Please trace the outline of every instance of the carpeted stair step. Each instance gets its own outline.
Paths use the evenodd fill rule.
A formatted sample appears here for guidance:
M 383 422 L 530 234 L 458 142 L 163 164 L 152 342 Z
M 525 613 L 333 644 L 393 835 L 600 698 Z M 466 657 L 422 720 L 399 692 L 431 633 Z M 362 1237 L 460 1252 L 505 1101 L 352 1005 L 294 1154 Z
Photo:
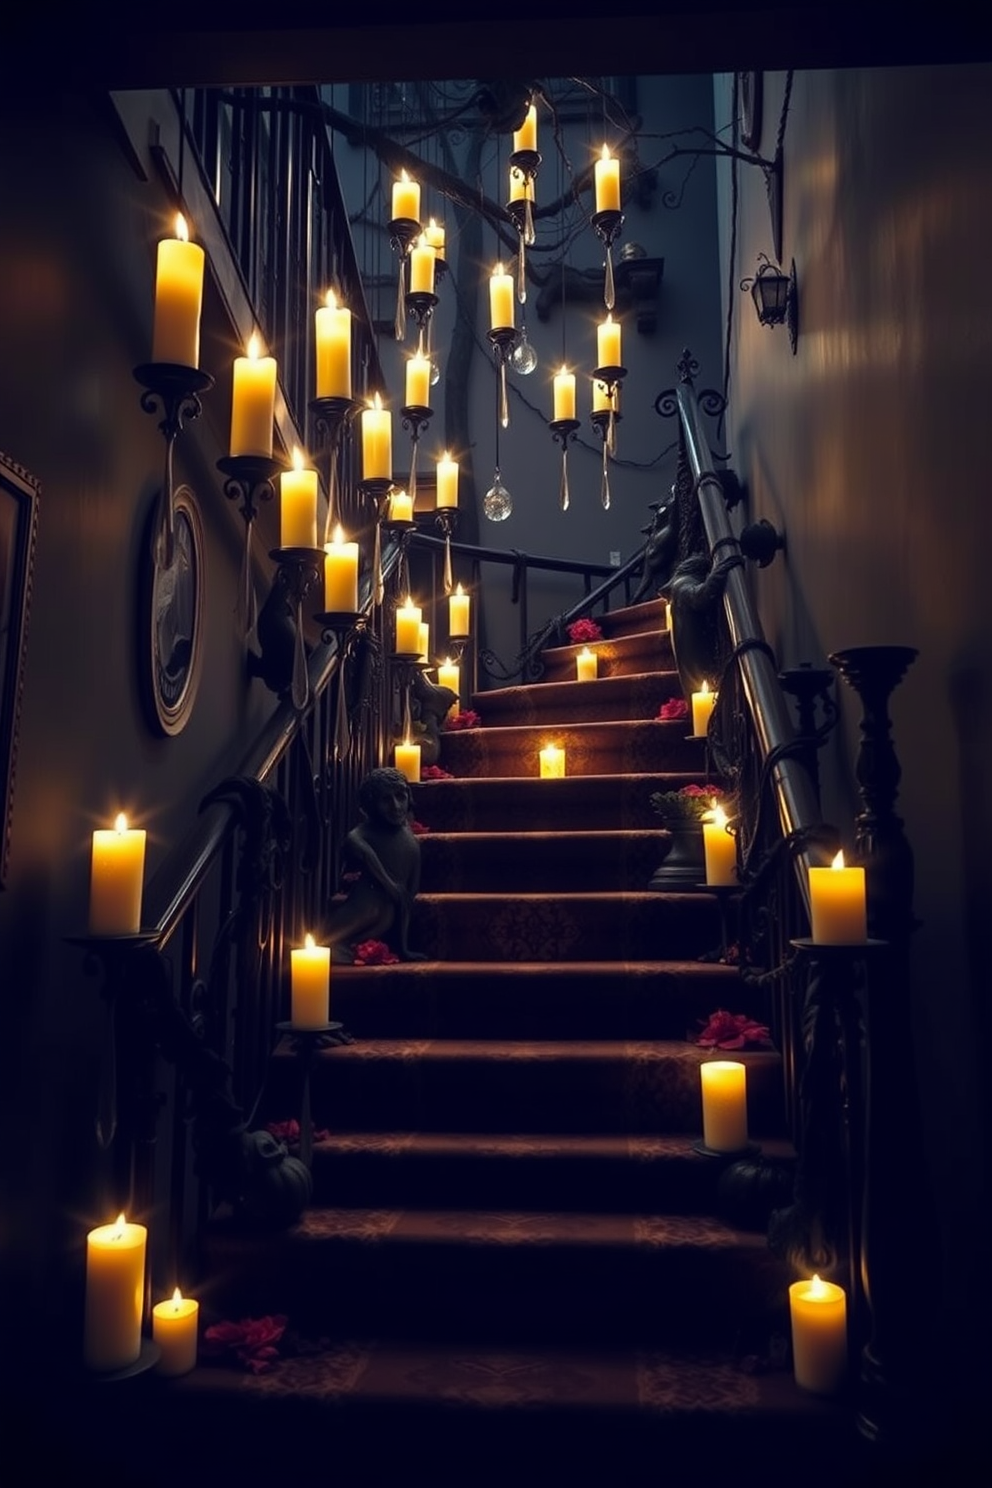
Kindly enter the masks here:
M 586 775 L 544 780 L 536 777 L 436 779 L 415 783 L 412 788 L 414 816 L 430 831 L 460 832 L 473 831 L 506 832 L 592 830 L 633 830 L 658 829 L 659 819 L 649 803 L 652 792 L 674 790 L 703 778 L 699 771 L 661 771 L 653 773 Z
M 683 1039 L 719 1008 L 765 1016 L 743 989 L 737 969 L 714 961 L 618 961 L 604 962 L 410 962 L 384 966 L 333 966 L 330 1013 L 356 1038 L 591 1039 Z
M 519 884 L 523 865 L 531 882 L 549 892 L 646 888 L 671 847 L 670 833 L 660 827 L 655 830 L 479 833 L 426 832 L 421 838 L 421 891 L 430 893 L 453 888 L 461 892 L 499 892 L 511 884 Z
M 661 671 L 672 670 L 674 663 L 668 632 L 656 628 L 614 636 L 605 636 L 601 640 L 549 648 L 542 653 L 543 672 L 541 680 L 547 682 L 570 681 L 577 678 L 576 658 L 586 645 L 597 655 L 597 675 L 599 679 L 654 670 Z
M 699 1066 L 710 1054 L 687 1041 L 580 1040 L 527 1042 L 489 1039 L 384 1039 L 369 1039 L 318 1050 L 313 1061 L 311 1096 L 314 1125 L 331 1130 L 393 1130 L 613 1134 L 625 1133 L 701 1135 L 702 1125 Z M 753 1137 L 784 1135 L 780 1055 L 762 1050 L 735 1052 L 747 1067 L 748 1128 Z M 299 1109 L 301 1084 L 299 1062 L 287 1038 L 276 1049 L 269 1075 L 267 1110 L 282 1117 Z
M 592 717 L 602 721 L 656 718 L 663 702 L 682 695 L 677 672 L 650 672 L 606 677 L 584 682 L 569 680 L 536 683 L 490 690 L 472 695 L 471 707 L 481 718 L 483 727 L 529 724 L 544 727 L 560 724 L 589 722 Z
M 622 636 L 650 632 L 667 632 L 667 611 L 665 599 L 653 598 L 641 602 L 620 607 L 595 616 L 595 621 L 600 627 L 605 637 L 610 639 Z
M 204 1243 L 214 1283 L 210 1303 L 230 1316 L 265 1310 L 306 1317 L 314 1329 L 360 1330 L 436 1340 L 463 1337 L 510 1344 L 535 1342 L 662 1345 L 694 1339 L 697 1346 L 732 1346 L 740 1332 L 784 1307 L 788 1270 L 770 1254 L 765 1237 L 703 1215 L 585 1211 L 332 1207 L 311 1209 L 288 1231 L 250 1234 L 221 1218 L 210 1228 Z
M 673 893 L 644 890 L 613 893 L 470 893 L 422 894 L 415 900 L 411 921 L 411 944 L 434 961 L 557 961 L 578 962 L 604 959 L 607 953 L 619 960 L 690 959 L 711 951 L 720 942 L 719 909 L 715 897 L 704 893 Z
M 579 776 L 676 770 L 700 771 L 700 745 L 689 737 L 687 722 L 653 719 L 484 727 L 443 733 L 439 764 L 456 776 L 540 777 L 540 750 L 550 742 L 565 750 L 567 774 Z
M 372 1205 L 389 1208 L 442 1207 L 456 1194 L 461 1207 L 531 1210 L 689 1213 L 722 1210 L 716 1185 L 732 1161 L 703 1155 L 689 1136 L 618 1134 L 545 1134 L 394 1131 L 320 1132 L 313 1148 L 314 1203 L 356 1208 Z M 795 1154 L 784 1139 L 764 1139 L 761 1158 L 781 1175 L 783 1204 L 789 1200 Z

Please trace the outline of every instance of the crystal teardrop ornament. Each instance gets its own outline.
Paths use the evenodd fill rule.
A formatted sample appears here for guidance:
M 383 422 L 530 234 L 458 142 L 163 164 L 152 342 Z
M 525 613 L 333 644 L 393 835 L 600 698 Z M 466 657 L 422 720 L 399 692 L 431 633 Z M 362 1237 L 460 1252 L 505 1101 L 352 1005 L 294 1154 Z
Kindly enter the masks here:
M 523 327 L 520 340 L 512 352 L 510 359 L 510 364 L 513 371 L 522 376 L 528 375 L 535 370 L 538 360 L 537 353 L 527 338 L 526 327 Z
M 512 511 L 512 498 L 509 491 L 502 483 L 498 468 L 495 472 L 493 484 L 485 494 L 483 503 L 485 516 L 490 520 L 496 522 L 502 521 L 509 517 Z

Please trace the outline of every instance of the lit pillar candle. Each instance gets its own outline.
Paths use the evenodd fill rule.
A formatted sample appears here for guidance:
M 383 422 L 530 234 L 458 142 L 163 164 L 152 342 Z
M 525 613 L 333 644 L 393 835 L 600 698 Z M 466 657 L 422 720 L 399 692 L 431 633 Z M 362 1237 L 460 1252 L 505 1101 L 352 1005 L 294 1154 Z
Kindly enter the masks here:
M 391 493 L 389 501 L 389 522 L 411 522 L 413 518 L 413 501 L 411 495 L 406 490 L 397 490 Z
M 713 1060 L 705 1062 L 700 1066 L 704 1146 L 714 1152 L 738 1152 L 746 1147 L 748 1138 L 746 1092 L 746 1068 L 741 1062 Z
M 189 1372 L 196 1366 L 199 1303 L 191 1298 L 184 1298 L 177 1286 L 171 1299 L 159 1302 L 152 1308 L 152 1328 L 153 1340 L 161 1350 L 161 1357 L 157 1366 L 158 1374 L 175 1377 Z
M 402 655 L 415 656 L 419 655 L 420 626 L 422 619 L 422 608 L 414 604 L 408 595 L 406 605 L 397 608 L 395 627 L 396 652 Z
M 429 661 L 429 634 L 430 628 L 429 623 L 422 621 L 419 627 L 418 646 L 418 657 L 420 661 L 425 662 Z
M 458 506 L 459 463 L 451 458 L 447 451 L 442 458 L 438 460 L 436 470 L 436 503 L 438 508 L 451 508 Z
M 574 420 L 576 404 L 575 383 L 575 374 L 568 372 L 563 365 L 560 372 L 554 376 L 553 391 L 554 420 Z
M 809 882 L 811 907 L 812 941 L 821 944 L 863 944 L 867 937 L 865 873 L 862 867 L 845 867 L 843 853 L 839 851 L 829 868 L 809 868 Z
M 436 258 L 443 258 L 445 248 L 446 232 L 444 224 L 440 224 L 432 217 L 428 223 L 424 235 L 428 244 L 434 249 Z
M 710 691 L 708 683 L 704 680 L 701 689 L 691 694 L 693 734 L 698 737 L 706 735 L 711 715 L 718 695 Z
M 394 754 L 395 768 L 411 783 L 419 782 L 421 773 L 421 747 L 419 743 L 413 743 L 407 740 L 395 745 Z
M 535 201 L 535 184 L 533 176 L 529 176 L 516 167 L 510 166 L 509 183 L 510 191 L 509 196 L 510 202 L 523 201 Z
M 513 328 L 515 324 L 514 292 L 513 277 L 504 271 L 502 263 L 498 263 L 490 278 L 490 321 L 492 330 Z
M 585 646 L 576 656 L 577 681 L 596 680 L 598 673 L 598 661 L 597 654 Z
M 409 286 L 411 293 L 434 294 L 436 256 L 435 249 L 428 241 L 426 234 L 422 232 L 411 252 Z
M 362 411 L 362 434 L 363 480 L 392 479 L 392 428 L 390 411 L 383 408 L 380 395 L 376 392 L 373 405 Z
M 391 202 L 393 220 L 405 219 L 419 223 L 420 207 L 420 185 L 410 178 L 405 168 L 398 179 L 393 182 Z
M 670 601 L 665 601 L 665 627 L 670 634 L 672 630 L 672 609 Z
M 529 107 L 523 122 L 519 129 L 513 131 L 513 151 L 537 151 L 537 115 L 536 106 L 532 103 Z
M 159 242 L 157 252 L 152 361 L 198 367 L 200 327 L 205 256 L 202 247 L 189 241 L 185 219 L 180 213 L 176 220 L 176 236 Z
M 800 1387 L 817 1394 L 833 1394 L 843 1385 L 847 1370 L 847 1338 L 846 1293 L 840 1285 L 824 1281 L 815 1274 L 811 1280 L 796 1281 L 789 1286 L 791 1328 L 795 1380 Z
M 460 695 L 460 668 L 458 663 L 448 658 L 438 666 L 438 682 L 440 686 L 449 687 L 456 695 L 457 699 Z M 450 712 L 456 711 L 458 706 L 457 702 L 452 705 Z
M 449 636 L 466 636 L 470 634 L 470 595 L 465 593 L 460 582 L 454 593 L 449 596 Z
M 621 355 L 621 327 L 619 322 L 613 320 L 612 314 L 608 313 L 605 320 L 597 326 L 597 365 L 601 368 L 622 366 Z
M 121 1214 L 115 1223 L 94 1228 L 87 1236 L 84 1337 L 84 1361 L 90 1369 L 106 1372 L 122 1369 L 134 1363 L 140 1356 L 147 1230 L 144 1226 L 127 1222 Z
M 317 309 L 315 320 L 316 360 L 316 398 L 337 397 L 352 398 L 351 348 L 352 336 L 352 315 L 349 309 L 338 306 L 333 291 L 328 291 L 325 305 Z
M 706 879 L 707 885 L 733 885 L 737 883 L 736 838 L 727 831 L 728 820 L 723 808 L 718 805 L 713 808 L 710 820 L 703 819 L 703 833 Z
M 430 359 L 417 353 L 407 360 L 405 376 L 406 406 L 414 408 L 429 408 L 431 364 Z
M 317 542 L 318 472 L 313 468 L 305 468 L 302 455 L 298 448 L 293 449 L 293 469 L 280 474 L 280 544 L 282 548 L 316 548 Z
M 611 391 L 611 386 L 595 378 L 593 382 L 592 412 L 619 412 L 619 384 L 614 384 Z
M 291 950 L 291 1024 L 298 1028 L 321 1028 L 327 1024 L 329 1015 L 330 975 L 330 947 L 317 946 L 312 935 L 306 934 L 304 947 Z
M 234 360 L 230 452 L 231 456 L 251 455 L 272 458 L 276 373 L 276 360 L 270 356 L 261 356 L 257 335 L 252 335 L 246 356 Z
M 565 778 L 565 752 L 563 748 L 554 744 L 549 744 L 540 750 L 540 779 Z
M 114 828 L 94 830 L 92 841 L 89 922 L 90 933 L 96 935 L 124 935 L 137 933 L 140 928 L 146 836 L 145 829 L 128 829 L 126 816 L 122 813 L 116 817 Z
M 325 545 L 324 584 L 324 602 L 326 612 L 357 613 L 358 603 L 359 546 L 357 542 L 345 542 L 340 524 L 335 528 L 334 539 Z
M 604 144 L 600 158 L 595 163 L 595 208 L 596 212 L 607 211 L 619 211 L 621 207 L 620 184 L 620 163 L 618 158 L 611 155 L 608 145 Z

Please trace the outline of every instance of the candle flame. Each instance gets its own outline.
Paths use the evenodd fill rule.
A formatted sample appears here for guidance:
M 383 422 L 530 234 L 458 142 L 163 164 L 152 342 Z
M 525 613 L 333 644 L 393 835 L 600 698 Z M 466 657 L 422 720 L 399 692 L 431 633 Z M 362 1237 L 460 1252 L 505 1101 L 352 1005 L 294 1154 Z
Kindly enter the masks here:
M 445 660 L 444 665 L 446 668 L 450 668 L 453 664 L 450 654 Z
M 705 679 L 702 683 L 700 691 L 701 695 L 708 695 L 710 690 L 708 682 Z
M 313 935 L 309 933 L 306 933 L 304 941 L 305 950 L 312 951 L 315 947 L 315 941 Z
M 608 326 L 613 324 L 612 312 L 608 312 L 608 313 L 603 323 L 604 326 Z
M 171 1300 L 175 1311 L 179 1311 L 179 1306 L 183 1299 L 180 1288 L 176 1286 Z
M 606 160 L 611 159 L 611 153 L 607 144 L 604 142 L 601 152 L 601 159 Z
M 461 582 L 458 582 L 456 589 L 456 596 L 464 596 L 464 591 Z
M 294 445 L 292 456 L 292 463 L 294 471 L 299 471 L 303 470 L 304 466 L 303 456 L 298 447 Z
M 712 823 L 721 829 L 725 829 L 728 823 L 728 819 L 724 810 L 714 799 L 712 805 L 710 816 Z
M 183 213 L 177 213 L 175 224 L 175 235 L 177 239 L 183 242 L 188 242 L 189 238 L 188 227 Z
M 580 654 L 581 659 L 586 659 L 590 658 L 593 654 L 588 646 L 584 646 Z
M 836 855 L 832 861 L 831 868 L 835 870 L 840 870 L 845 867 L 845 863 L 843 851 L 841 850 Z
M 493 278 L 504 275 L 504 270 L 502 262 L 498 261 L 493 271 L 492 276 Z
M 124 834 L 127 830 L 127 817 L 122 811 L 115 816 L 114 829 L 119 834 Z
M 334 309 L 337 308 L 337 298 L 333 289 L 328 289 L 325 298 L 325 303 L 326 307 Z
M 126 1222 L 125 1215 L 122 1211 L 117 1217 L 114 1238 L 119 1239 L 123 1237 L 123 1233 Z
M 435 218 L 431 217 L 429 220 L 429 231 L 433 232 L 437 232 L 437 223 Z
M 250 360 L 258 360 L 260 353 L 259 337 L 253 332 L 249 340 L 247 348 L 247 355 Z
M 333 540 L 334 545 L 339 546 L 343 545 L 344 541 L 344 536 L 343 529 L 340 523 L 338 523 L 335 528 Z
M 411 179 L 406 169 L 402 167 L 401 171 L 400 180 L 404 183 L 409 183 Z
M 810 1282 L 808 1296 L 813 1299 L 821 1299 L 827 1295 L 827 1289 L 824 1283 L 818 1274 L 814 1274 Z
M 377 411 L 381 411 L 383 406 L 380 394 L 377 390 L 373 398 L 372 407 Z
M 568 370 L 566 364 L 563 363 L 561 366 L 559 375 L 564 376 L 568 375 Z

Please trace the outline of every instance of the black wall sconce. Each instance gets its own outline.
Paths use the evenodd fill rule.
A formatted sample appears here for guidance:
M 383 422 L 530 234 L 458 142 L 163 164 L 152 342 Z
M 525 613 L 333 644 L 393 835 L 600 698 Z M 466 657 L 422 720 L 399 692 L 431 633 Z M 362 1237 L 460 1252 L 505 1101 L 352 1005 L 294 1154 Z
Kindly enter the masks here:
M 754 277 L 741 280 L 741 290 L 751 292 L 760 324 L 767 326 L 787 324 L 792 352 L 796 355 L 798 335 L 798 293 L 795 261 L 792 260 L 790 274 L 786 274 L 762 253 L 758 255 L 759 267 Z

